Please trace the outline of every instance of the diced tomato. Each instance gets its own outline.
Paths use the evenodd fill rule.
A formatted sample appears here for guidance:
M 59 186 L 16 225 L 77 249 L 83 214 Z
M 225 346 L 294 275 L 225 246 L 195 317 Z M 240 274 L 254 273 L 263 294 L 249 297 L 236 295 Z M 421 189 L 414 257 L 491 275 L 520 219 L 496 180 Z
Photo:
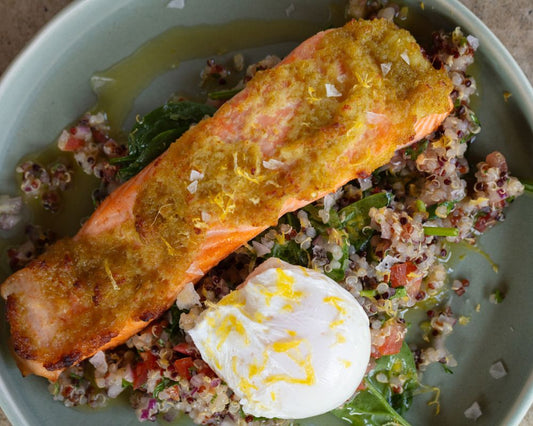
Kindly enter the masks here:
M 65 144 L 62 148 L 63 151 L 68 151 L 68 152 L 72 151 L 76 151 L 84 147 L 85 145 L 85 141 L 72 136 L 70 136 Z
M 390 280 L 392 288 L 404 287 L 411 298 L 415 298 L 419 291 L 422 282 L 422 278 L 418 272 L 416 265 L 412 262 L 408 261 L 408 262 L 392 265 L 391 270 Z
M 211 378 L 213 378 L 217 377 L 215 372 L 208 366 L 206 365 L 205 367 L 200 370 L 199 371 L 200 374 L 203 374 Z
M 159 369 L 157 362 L 157 358 L 150 352 L 142 352 L 141 355 L 142 361 L 138 362 L 135 366 L 133 370 L 134 381 L 133 382 L 133 388 L 136 389 L 140 388 L 147 380 L 148 376 L 148 372 L 151 370 Z
M 190 369 L 193 367 L 193 359 L 190 357 L 184 357 L 186 358 L 181 358 L 177 360 L 173 364 L 175 368 L 177 373 L 182 377 L 187 379 L 188 381 L 192 376 L 192 374 Z
M 405 324 L 394 319 L 390 319 L 383 324 L 381 328 L 377 332 L 377 336 L 386 338 L 385 339 L 384 343 L 379 346 L 372 345 L 372 357 L 377 359 L 385 355 L 390 355 L 398 353 L 401 349 L 406 332 L 406 328 Z
M 195 356 L 197 357 L 199 354 L 198 350 L 192 345 L 189 343 L 185 342 L 181 342 L 173 347 L 173 350 L 184 355 Z

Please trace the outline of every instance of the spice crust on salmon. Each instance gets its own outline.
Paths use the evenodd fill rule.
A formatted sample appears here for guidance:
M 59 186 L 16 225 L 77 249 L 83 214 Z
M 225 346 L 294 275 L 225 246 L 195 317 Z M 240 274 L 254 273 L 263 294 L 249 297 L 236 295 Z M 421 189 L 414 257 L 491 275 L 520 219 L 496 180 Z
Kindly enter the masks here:
M 449 113 L 452 86 L 444 70 L 435 70 L 425 57 L 412 36 L 385 20 L 353 21 L 341 28 L 321 32 L 300 45 L 277 67 L 257 74 L 239 94 L 224 104 L 212 118 L 204 120 L 189 130 L 161 156 L 107 198 L 74 238 L 61 240 L 27 267 L 8 278 L 1 288 L 1 294 L 6 300 L 13 347 L 23 374 L 35 373 L 55 381 L 63 369 L 105 349 L 118 345 L 140 330 L 170 307 L 184 284 L 195 281 L 235 249 L 277 221 L 280 216 L 324 196 L 354 178 L 365 177 L 390 160 L 394 152 L 432 132 Z

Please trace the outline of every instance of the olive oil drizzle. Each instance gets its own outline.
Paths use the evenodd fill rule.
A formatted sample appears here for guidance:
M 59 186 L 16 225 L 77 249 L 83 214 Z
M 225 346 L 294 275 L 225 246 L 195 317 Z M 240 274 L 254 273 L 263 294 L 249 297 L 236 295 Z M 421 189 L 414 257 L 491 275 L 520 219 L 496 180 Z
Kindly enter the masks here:
M 322 24 L 300 21 L 276 20 L 272 21 L 254 20 L 238 20 L 229 24 L 213 25 L 202 25 L 191 27 L 174 27 L 143 45 L 137 51 L 106 70 L 95 74 L 91 79 L 92 87 L 98 97 L 97 105 L 93 107 L 95 111 L 106 111 L 111 129 L 120 129 L 135 100 L 154 78 L 167 71 L 177 68 L 181 62 L 191 59 L 216 56 L 232 51 L 290 41 L 299 42 L 323 28 Z M 176 88 L 168 88 L 170 93 Z

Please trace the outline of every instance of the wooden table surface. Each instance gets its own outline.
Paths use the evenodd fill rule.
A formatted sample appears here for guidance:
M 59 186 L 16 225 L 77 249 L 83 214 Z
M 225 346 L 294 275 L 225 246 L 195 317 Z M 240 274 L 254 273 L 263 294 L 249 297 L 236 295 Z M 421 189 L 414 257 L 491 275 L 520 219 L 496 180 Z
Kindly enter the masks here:
M 509 50 L 520 65 L 531 82 L 533 82 L 533 0 L 460 0 L 487 24 Z M 0 0 L 0 75 L 15 56 L 30 40 L 36 32 L 58 12 L 72 1 L 68 0 Z M 528 413 L 521 423 L 521 426 L 533 426 L 533 408 Z M 0 409 L 0 426 L 11 426 Z

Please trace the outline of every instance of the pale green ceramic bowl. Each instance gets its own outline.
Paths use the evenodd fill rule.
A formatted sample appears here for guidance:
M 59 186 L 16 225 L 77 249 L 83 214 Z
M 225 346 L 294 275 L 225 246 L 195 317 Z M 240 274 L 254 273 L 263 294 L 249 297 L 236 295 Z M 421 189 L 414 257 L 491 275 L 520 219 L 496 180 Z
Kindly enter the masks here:
M 75 2 L 47 26 L 7 71 L 0 86 L 0 192 L 14 191 L 14 165 L 21 156 L 53 141 L 62 128 L 94 104 L 95 99 L 88 82 L 93 72 L 105 69 L 133 52 L 145 42 L 173 26 L 206 23 L 222 23 L 242 18 L 311 20 L 321 25 L 326 23 L 332 1 L 290 0 L 186 0 L 184 9 L 167 9 L 167 0 L 88 0 Z M 483 237 L 482 245 L 501 268 L 497 275 L 481 257 L 473 255 L 456 265 L 455 274 L 471 280 L 468 296 L 453 301 L 454 312 L 472 317 L 468 325 L 458 327 L 448 344 L 460 364 L 451 375 L 444 374 L 440 368 L 430 369 L 425 376 L 425 382 L 441 387 L 441 412 L 437 417 L 426 405 L 428 396 L 419 396 L 407 417 L 415 425 L 453 425 L 470 424 L 462 413 L 474 401 L 479 401 L 483 412 L 476 425 L 517 425 L 533 400 L 533 321 L 531 315 L 533 292 L 532 280 L 533 198 L 526 195 L 517 200 L 508 211 L 508 219 Z M 479 84 L 479 100 L 476 107 L 484 129 L 472 147 L 472 158 L 478 159 L 497 148 L 508 158 L 513 175 L 533 178 L 533 90 L 521 71 L 504 47 L 477 18 L 455 0 L 425 0 L 424 22 L 414 32 L 424 39 L 431 29 L 459 26 L 480 39 L 476 73 Z M 13 425 L 121 425 L 138 424 L 134 414 L 124 403 L 117 403 L 106 409 L 95 411 L 66 408 L 48 395 L 46 381 L 36 377 L 21 378 L 7 347 L 7 324 L 2 320 L 0 331 L 0 403 Z M 165 101 L 170 91 L 176 90 L 175 81 L 168 91 L 164 83 L 174 77 L 163 77 L 145 91 L 136 106 L 137 112 L 145 112 Z M 506 377 L 496 381 L 489 374 L 489 366 L 501 359 L 509 371 Z M 488 303 L 489 294 L 497 287 L 506 289 L 507 297 L 501 305 Z M 327 425 L 335 424 L 334 418 L 327 416 L 305 423 Z M 287 50 L 287 44 L 268 47 L 260 52 Z M 406 1 L 413 11 L 420 10 L 418 1 Z M 513 95 L 506 104 L 503 99 L 504 90 Z M 292 3 L 295 9 L 287 18 L 287 9 Z M 477 304 L 481 306 L 480 313 L 474 312 Z

